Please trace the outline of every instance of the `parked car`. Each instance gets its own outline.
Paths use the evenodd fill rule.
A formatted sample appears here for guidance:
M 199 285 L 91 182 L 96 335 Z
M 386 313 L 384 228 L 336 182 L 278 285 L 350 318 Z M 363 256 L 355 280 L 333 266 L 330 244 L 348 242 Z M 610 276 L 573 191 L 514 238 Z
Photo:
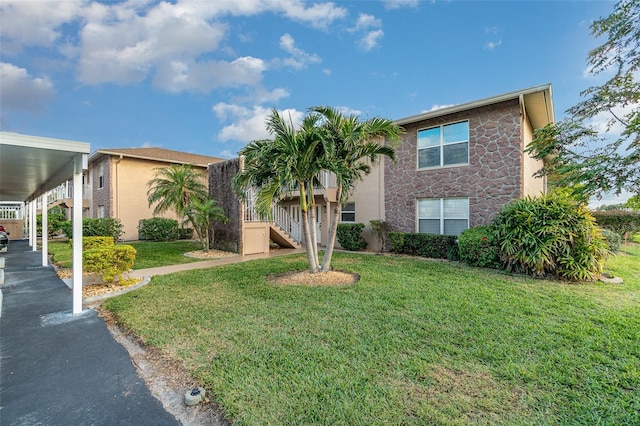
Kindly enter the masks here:
M 8 246 L 9 240 L 8 235 L 6 232 L 2 231 L 0 231 L 0 249 L 3 249 Z

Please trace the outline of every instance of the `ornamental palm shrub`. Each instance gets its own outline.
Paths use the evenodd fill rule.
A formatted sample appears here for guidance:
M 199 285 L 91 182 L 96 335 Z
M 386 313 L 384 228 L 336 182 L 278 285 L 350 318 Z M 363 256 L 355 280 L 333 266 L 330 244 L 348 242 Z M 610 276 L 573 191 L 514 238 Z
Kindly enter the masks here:
M 505 265 L 506 269 L 538 276 L 550 274 L 566 279 L 578 281 L 596 279 L 601 272 L 604 260 L 608 252 L 607 246 L 593 217 L 586 206 L 562 194 L 550 194 L 537 197 L 528 197 L 514 201 L 504 207 L 494 221 L 501 258 Z
M 500 265 L 500 258 L 499 249 L 495 235 L 495 229 L 491 226 L 477 226 L 464 230 L 460 235 L 458 241 L 460 260 L 472 266 L 481 267 L 498 268 Z

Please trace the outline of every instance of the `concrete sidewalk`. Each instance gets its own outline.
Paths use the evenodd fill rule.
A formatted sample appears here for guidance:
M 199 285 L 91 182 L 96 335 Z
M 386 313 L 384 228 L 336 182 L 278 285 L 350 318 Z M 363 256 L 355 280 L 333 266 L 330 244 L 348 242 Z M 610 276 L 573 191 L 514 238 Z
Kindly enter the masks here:
M 5 256 L 5 282 L 2 288 L 4 295 L 2 316 L 0 322 L 0 425 L 127 425 L 136 424 L 175 425 L 179 423 L 150 392 L 138 374 L 126 350 L 114 340 L 102 319 L 92 309 L 75 316 L 71 314 L 72 292 L 58 277 L 53 268 L 41 266 L 41 252 L 32 252 L 26 241 L 12 241 Z

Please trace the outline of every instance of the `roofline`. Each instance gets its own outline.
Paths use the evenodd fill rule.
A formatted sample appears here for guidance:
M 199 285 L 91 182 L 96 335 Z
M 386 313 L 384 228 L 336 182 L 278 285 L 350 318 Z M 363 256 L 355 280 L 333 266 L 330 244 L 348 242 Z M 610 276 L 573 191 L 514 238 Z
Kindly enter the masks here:
M 115 151 L 107 150 L 98 150 L 89 156 L 89 162 L 95 161 L 98 158 L 103 155 L 110 155 L 154 161 L 170 163 L 179 164 L 190 164 L 194 166 L 207 167 L 214 162 L 200 163 L 191 163 L 183 161 L 166 159 L 167 158 L 159 158 L 151 156 L 137 155 L 124 152 Z M 224 159 L 219 159 L 220 161 L 224 161 Z M 213 158 L 218 158 L 216 157 L 210 157 Z
M 459 112 L 502 102 L 509 100 L 518 99 L 522 96 L 534 93 L 548 91 L 551 95 L 551 83 L 544 84 L 495 96 L 435 110 L 400 119 L 393 121 L 398 125 L 403 125 Z M 548 106 L 550 109 L 551 121 L 553 121 L 553 103 L 547 98 Z

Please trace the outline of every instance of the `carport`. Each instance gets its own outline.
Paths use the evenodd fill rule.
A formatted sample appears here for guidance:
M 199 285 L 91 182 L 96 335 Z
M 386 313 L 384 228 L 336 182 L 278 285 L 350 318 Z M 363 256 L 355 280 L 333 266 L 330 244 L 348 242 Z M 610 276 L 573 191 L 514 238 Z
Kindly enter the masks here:
M 73 229 L 73 286 L 72 311 L 74 315 L 82 312 L 82 172 L 86 170 L 90 144 L 88 143 L 26 135 L 14 133 L 0 132 L 0 202 L 26 202 L 29 226 L 28 239 L 33 251 L 37 251 L 36 217 L 37 201 L 41 200 L 42 210 L 42 234 L 47 236 L 47 202 L 46 193 L 68 180 L 73 180 L 73 211 L 72 215 Z M 47 238 L 42 238 L 42 266 L 48 266 L 48 253 Z

